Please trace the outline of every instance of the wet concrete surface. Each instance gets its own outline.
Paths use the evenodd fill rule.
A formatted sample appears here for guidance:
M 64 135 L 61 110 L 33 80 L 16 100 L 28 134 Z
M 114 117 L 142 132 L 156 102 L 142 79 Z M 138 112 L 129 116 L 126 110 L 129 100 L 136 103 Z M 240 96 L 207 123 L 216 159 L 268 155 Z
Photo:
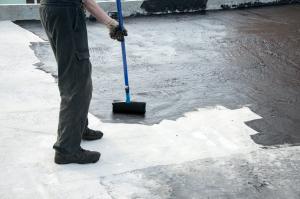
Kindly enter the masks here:
M 114 122 L 139 123 L 149 125 L 158 123 L 164 119 L 174 120 L 180 117 L 185 113 L 199 108 L 220 105 L 233 109 L 245 106 L 264 118 L 250 122 L 246 124 L 260 133 L 251 137 L 256 143 L 267 146 L 271 145 L 290 144 L 299 145 L 300 141 L 300 26 L 300 5 L 290 5 L 289 6 L 271 7 L 243 10 L 208 12 L 204 15 L 196 14 L 187 14 L 139 17 L 126 19 L 126 26 L 129 32 L 127 40 L 128 58 L 130 81 L 133 98 L 139 101 L 147 101 L 147 113 L 145 117 L 111 115 L 111 102 L 115 99 L 123 99 L 123 78 L 119 43 L 110 41 L 104 26 L 92 22 L 88 22 L 89 41 L 93 71 L 94 91 L 90 111 L 104 122 Z M 41 62 L 36 67 L 56 75 L 56 65 L 49 43 L 32 43 L 32 48 Z M 45 35 L 39 22 L 18 22 L 17 23 L 45 39 Z

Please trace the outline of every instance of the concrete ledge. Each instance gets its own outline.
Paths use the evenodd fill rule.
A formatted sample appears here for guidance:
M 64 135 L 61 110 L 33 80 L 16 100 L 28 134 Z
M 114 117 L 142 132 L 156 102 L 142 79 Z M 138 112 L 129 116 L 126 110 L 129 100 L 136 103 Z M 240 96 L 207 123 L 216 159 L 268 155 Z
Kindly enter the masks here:
M 186 1 L 178 0 L 124 0 L 123 5 L 123 11 L 125 17 L 135 15 L 160 14 L 172 13 L 177 12 L 191 12 L 205 10 L 232 9 L 237 8 L 255 7 L 266 5 L 286 4 L 295 3 L 300 3 L 300 0 L 184 0 Z M 30 5 L 26 4 L 20 5 L 5 4 L 0 6 L 0 20 L 39 20 L 39 16 L 38 9 L 39 5 Z M 104 0 L 99 2 L 99 4 L 105 11 L 110 12 L 116 12 L 115 2 L 113 0 L 105 1 Z
M 0 20 L 13 20 L 11 21 L 18 20 L 39 20 L 39 5 L 32 5 L 24 4 L 20 5 L 4 4 L 5 5 L 0 5 Z M 123 7 L 124 12 L 124 16 L 128 16 L 137 14 L 138 13 L 143 13 L 143 12 L 140 8 L 142 1 L 138 0 L 131 0 L 129 1 L 125 1 Z M 99 2 L 99 4 L 105 11 L 110 12 L 115 12 L 116 10 L 115 3 L 112 1 L 102 1 L 104 2 Z
M 38 9 L 38 5 L 12 5 L 6 4 L 0 6 L 0 20 L 26 20 L 39 19 Z

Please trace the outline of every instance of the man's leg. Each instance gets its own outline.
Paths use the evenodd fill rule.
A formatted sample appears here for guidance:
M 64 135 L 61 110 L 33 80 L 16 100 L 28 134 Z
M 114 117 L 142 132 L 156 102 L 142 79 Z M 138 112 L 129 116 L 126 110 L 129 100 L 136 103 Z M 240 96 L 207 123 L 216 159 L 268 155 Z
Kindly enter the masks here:
M 53 145 L 60 158 L 66 157 L 70 159 L 66 161 L 60 161 L 60 163 L 67 163 L 76 162 L 75 155 L 73 158 L 72 154 L 76 154 L 79 158 L 78 163 L 82 163 L 86 160 L 92 162 L 96 162 L 99 158 L 100 154 L 91 154 L 93 155 L 92 159 L 87 160 L 87 154 L 83 152 L 80 146 L 81 138 L 86 126 L 86 120 L 92 93 L 91 66 L 89 58 L 88 44 L 84 13 L 79 7 L 64 7 L 50 6 L 45 8 L 41 8 L 41 14 L 42 22 L 45 28 L 55 55 L 58 65 L 58 83 L 61 99 L 59 118 L 58 133 L 57 142 Z M 83 157 L 77 155 L 81 153 Z M 63 154 L 67 154 L 67 156 L 62 156 Z

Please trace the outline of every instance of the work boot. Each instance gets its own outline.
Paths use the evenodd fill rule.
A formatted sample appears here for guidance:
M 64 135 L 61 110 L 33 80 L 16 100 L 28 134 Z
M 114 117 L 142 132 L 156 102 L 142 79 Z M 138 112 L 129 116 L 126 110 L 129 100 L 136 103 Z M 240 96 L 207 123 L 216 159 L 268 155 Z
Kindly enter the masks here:
M 54 159 L 55 163 L 60 164 L 67 164 L 72 163 L 83 164 L 96 163 L 99 159 L 101 155 L 100 153 L 95 151 L 91 151 L 85 150 L 81 148 L 78 152 L 74 153 L 63 153 L 56 151 L 55 153 L 55 157 Z
M 90 140 L 88 141 L 100 139 L 103 137 L 103 133 L 100 131 L 93 130 L 88 128 L 87 127 L 84 133 L 83 132 L 82 139 L 85 140 Z

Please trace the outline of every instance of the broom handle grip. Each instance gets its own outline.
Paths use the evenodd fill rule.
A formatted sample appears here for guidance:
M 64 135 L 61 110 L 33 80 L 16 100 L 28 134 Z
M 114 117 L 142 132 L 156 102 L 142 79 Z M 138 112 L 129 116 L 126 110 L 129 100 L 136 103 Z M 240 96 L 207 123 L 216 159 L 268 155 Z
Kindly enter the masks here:
M 128 72 L 127 65 L 126 52 L 125 39 L 124 37 L 122 42 L 121 40 L 122 55 L 123 63 L 124 77 L 125 85 L 126 99 L 126 103 L 130 103 L 130 92 L 129 87 Z M 123 31 L 124 27 L 123 22 L 122 8 L 121 4 L 121 0 L 116 0 L 117 7 L 118 13 L 118 17 L 119 25 L 122 31 Z

